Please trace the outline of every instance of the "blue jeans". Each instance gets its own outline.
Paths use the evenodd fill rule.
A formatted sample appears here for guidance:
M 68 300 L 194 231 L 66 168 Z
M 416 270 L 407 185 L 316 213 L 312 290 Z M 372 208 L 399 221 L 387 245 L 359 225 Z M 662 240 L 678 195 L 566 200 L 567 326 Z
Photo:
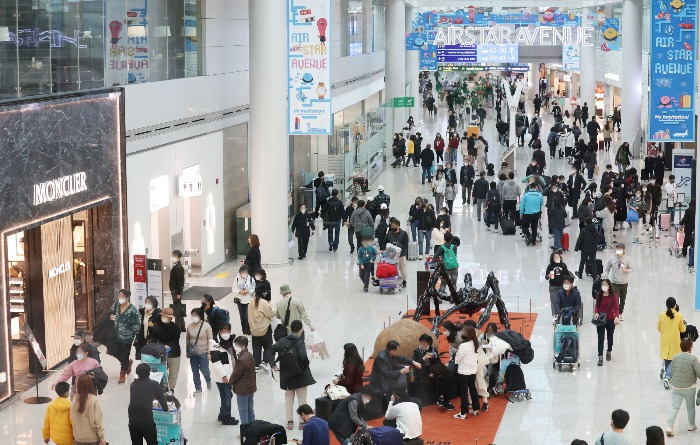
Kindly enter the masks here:
M 671 364 L 672 360 L 664 360 L 665 378 L 669 380 L 671 380 L 672 376 L 671 368 Z
M 411 227 L 412 241 L 417 241 L 417 229 L 419 222 L 418 220 L 413 220 L 415 221 L 411 222 Z
M 328 237 L 328 241 L 329 247 L 331 247 L 335 250 L 337 250 L 339 242 L 339 238 L 341 222 L 340 221 L 336 222 L 331 222 L 327 224 Z
M 240 425 L 250 423 L 256 420 L 254 410 L 254 394 L 248 394 L 246 395 L 236 395 L 240 419 Z
M 228 384 L 218 382 L 216 384 L 219 391 L 220 397 L 220 408 L 219 415 L 224 418 L 231 418 L 232 387 Z
M 422 166 L 422 183 L 424 184 L 427 178 L 428 182 L 432 182 L 431 170 L 431 166 Z
M 563 229 L 555 228 L 552 229 L 553 234 L 554 244 L 554 248 L 558 250 L 561 250 L 562 246 L 561 245 L 561 238 L 563 234 Z
M 431 230 L 418 230 L 418 239 L 419 255 L 422 256 L 423 254 L 423 241 L 425 238 L 425 254 L 429 256 L 430 252 Z
M 333 434 L 341 445 L 350 445 L 351 443 L 349 438 L 344 438 L 342 437 L 337 433 L 333 431 L 332 430 Z
M 210 383 L 211 379 L 210 376 L 208 354 L 204 353 L 192 356 L 189 358 L 192 372 L 193 374 L 193 379 L 196 390 L 201 390 L 200 371 L 204 376 L 206 382 Z
M 485 218 L 486 225 L 488 228 L 492 224 L 494 224 L 495 229 L 498 230 L 499 217 L 498 219 L 499 214 L 498 210 L 487 210 Z

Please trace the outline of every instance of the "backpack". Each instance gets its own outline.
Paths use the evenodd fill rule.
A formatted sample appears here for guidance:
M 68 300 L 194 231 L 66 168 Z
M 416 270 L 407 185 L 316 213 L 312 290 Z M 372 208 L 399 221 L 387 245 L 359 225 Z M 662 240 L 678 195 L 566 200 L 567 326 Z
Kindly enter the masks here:
M 277 361 L 280 365 L 280 369 L 284 371 L 285 375 L 288 377 L 292 377 L 300 375 L 304 369 L 301 365 L 299 361 L 298 355 L 295 346 L 289 346 L 282 351 L 279 355 Z
M 516 127 L 524 126 L 524 120 L 523 116 L 517 116 L 515 120 Z
M 548 144 L 552 145 L 557 143 L 559 138 L 557 134 L 553 132 L 550 132 L 550 133 L 547 140 Z
M 528 133 L 530 134 L 534 134 L 536 130 L 536 124 L 534 121 L 533 124 L 532 122 L 528 128 Z
M 342 203 L 339 201 L 333 202 L 328 205 L 327 212 L 327 216 L 329 221 L 337 221 L 342 219 Z
M 458 268 L 459 266 L 454 248 L 451 244 L 449 248 L 448 248 L 443 245 L 441 247 L 443 250 L 443 263 L 446 269 L 450 270 Z
M 505 330 L 495 334 L 496 336 L 510 345 L 513 353 L 518 356 L 523 364 L 529 364 L 534 358 L 534 350 L 532 349 L 530 341 L 524 338 L 521 334 L 516 331 L 510 330 Z
M 397 429 L 393 427 L 387 426 L 383 426 L 379 427 L 375 427 L 369 430 L 368 431 L 371 438 L 373 442 L 377 445 L 403 445 L 403 434 Z
M 506 392 L 511 392 L 523 390 L 527 389 L 525 382 L 524 375 L 522 369 L 515 363 L 511 363 L 506 369 L 504 376 L 504 381 L 506 389 Z
M 386 235 L 388 229 L 388 225 L 385 218 L 381 218 L 378 224 L 374 234 L 375 238 L 379 238 L 384 236 L 385 235 Z
M 580 137 L 582 133 L 581 129 L 578 126 L 574 126 L 572 130 L 573 133 L 575 137 Z
M 215 325 L 213 326 L 217 326 L 222 323 L 230 323 L 230 314 L 228 310 L 221 308 L 215 305 L 212 309 L 212 314 L 210 318 L 214 321 Z
M 369 432 L 365 429 L 359 429 L 355 434 L 351 445 L 375 445 Z
M 574 314 L 573 307 L 567 307 L 562 310 L 561 317 L 561 324 L 564 325 L 570 325 L 574 324 L 573 317 L 574 319 Z
M 492 194 L 494 195 L 489 195 L 488 198 L 490 198 L 487 202 L 487 210 L 492 211 L 498 211 L 500 208 L 500 200 L 499 202 L 500 195 L 498 194 Z
M 320 200 L 324 200 L 328 198 L 328 192 L 326 188 L 323 184 L 322 184 L 315 188 L 315 190 L 316 198 Z
M 562 338 L 560 352 L 556 358 L 557 363 L 575 363 L 578 353 L 578 349 L 577 338 L 572 335 L 567 335 Z

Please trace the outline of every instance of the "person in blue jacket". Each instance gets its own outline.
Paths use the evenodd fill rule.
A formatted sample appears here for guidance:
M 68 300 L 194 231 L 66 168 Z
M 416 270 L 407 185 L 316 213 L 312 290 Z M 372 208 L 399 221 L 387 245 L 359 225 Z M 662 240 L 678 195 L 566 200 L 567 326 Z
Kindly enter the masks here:
M 544 199 L 536 183 L 529 184 L 528 191 L 522 196 L 520 207 L 520 213 L 522 221 L 522 229 L 525 236 L 527 245 L 536 245 L 537 233 L 539 221 L 541 214 L 541 209 L 544 204 Z
M 291 441 L 298 445 L 330 445 L 330 436 L 328 423 L 323 419 L 316 417 L 312 408 L 308 404 L 303 404 L 297 408 L 297 413 L 304 424 L 302 441 L 295 439 Z

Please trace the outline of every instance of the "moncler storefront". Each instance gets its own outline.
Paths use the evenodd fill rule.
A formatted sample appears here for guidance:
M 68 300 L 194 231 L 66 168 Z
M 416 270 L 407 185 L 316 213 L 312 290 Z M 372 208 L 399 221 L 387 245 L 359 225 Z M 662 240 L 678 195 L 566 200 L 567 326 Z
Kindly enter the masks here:
M 78 328 L 91 334 L 99 320 L 111 306 L 118 289 L 125 286 L 127 274 L 125 184 L 125 138 L 123 128 L 123 91 L 115 89 L 6 102 L 0 102 L 0 257 L 3 272 L 0 278 L 0 331 L 4 334 L 0 340 L 0 403 L 31 386 L 37 361 L 26 334 L 30 328 L 45 358 L 43 365 L 52 369 L 68 357 L 73 334 Z

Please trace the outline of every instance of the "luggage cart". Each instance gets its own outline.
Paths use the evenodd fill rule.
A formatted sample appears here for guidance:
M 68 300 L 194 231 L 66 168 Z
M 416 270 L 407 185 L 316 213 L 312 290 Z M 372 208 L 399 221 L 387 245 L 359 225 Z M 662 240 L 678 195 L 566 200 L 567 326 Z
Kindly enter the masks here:
M 579 334 L 578 329 L 578 323 L 569 325 L 555 324 L 554 331 L 553 352 L 554 354 L 552 366 L 560 371 L 561 371 L 563 367 L 568 365 L 572 373 L 575 367 L 580 367 L 580 353 L 578 345 Z M 562 361 L 558 361 L 558 356 L 560 355 L 562 343 L 565 337 L 574 337 L 577 345 L 576 350 L 576 357 L 564 357 Z

